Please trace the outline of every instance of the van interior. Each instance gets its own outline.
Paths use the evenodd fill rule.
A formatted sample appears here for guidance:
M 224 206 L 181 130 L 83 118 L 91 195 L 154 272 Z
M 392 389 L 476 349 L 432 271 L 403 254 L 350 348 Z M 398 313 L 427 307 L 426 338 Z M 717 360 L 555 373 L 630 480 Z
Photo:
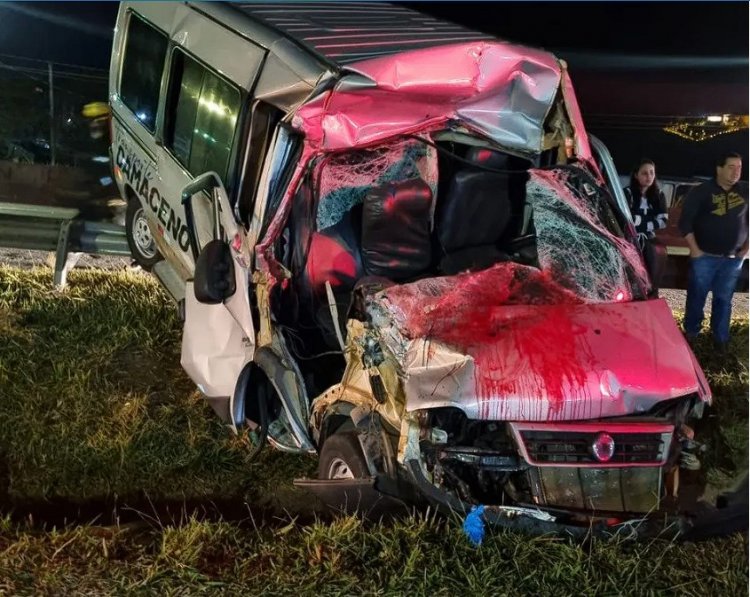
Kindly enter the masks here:
M 276 287 L 273 301 L 275 317 L 306 379 L 308 395 L 314 396 L 341 380 L 345 362 L 333 320 L 330 296 L 334 298 L 340 332 L 345 336 L 347 318 L 357 317 L 357 291 L 364 286 L 384 287 L 437 276 L 451 276 L 462 272 L 483 270 L 506 260 L 538 267 L 532 210 L 525 197 L 528 168 L 554 164 L 556 152 L 544 152 L 535 162 L 490 148 L 451 141 L 433 142 L 429 139 L 410 137 L 386 147 L 357 150 L 327 156 L 316 162 L 294 198 L 291 216 L 277 244 L 276 254 L 292 275 L 289 285 Z

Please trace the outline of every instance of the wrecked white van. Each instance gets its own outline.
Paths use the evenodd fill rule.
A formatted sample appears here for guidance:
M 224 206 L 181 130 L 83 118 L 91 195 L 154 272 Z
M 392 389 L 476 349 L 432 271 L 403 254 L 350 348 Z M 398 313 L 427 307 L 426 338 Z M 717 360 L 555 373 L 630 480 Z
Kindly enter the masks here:
M 116 181 L 129 206 L 128 231 L 135 258 L 155 273 L 184 308 L 183 365 L 217 412 L 235 428 L 251 427 L 260 442 L 288 452 L 319 453 L 319 480 L 300 483 L 332 502 L 335 494 L 361 506 L 366 495 L 428 502 L 459 511 L 481 504 L 496 522 L 544 531 L 555 528 L 588 530 L 592 524 L 613 527 L 663 512 L 667 497 L 674 498 L 688 420 L 711 399 L 706 380 L 663 300 L 654 298 L 610 158 L 603 148 L 593 152 L 564 63 L 547 52 L 507 43 L 399 7 L 381 4 L 250 4 L 133 2 L 121 4 L 111 67 L 112 145 Z

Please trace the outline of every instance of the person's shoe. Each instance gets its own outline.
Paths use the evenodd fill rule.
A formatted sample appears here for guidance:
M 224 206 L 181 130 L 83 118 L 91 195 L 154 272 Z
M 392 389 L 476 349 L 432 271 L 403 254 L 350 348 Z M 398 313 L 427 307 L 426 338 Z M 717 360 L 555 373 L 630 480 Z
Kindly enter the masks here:
M 730 354 L 729 346 L 729 342 L 722 342 L 714 340 L 713 344 L 715 353 L 719 356 L 725 357 Z

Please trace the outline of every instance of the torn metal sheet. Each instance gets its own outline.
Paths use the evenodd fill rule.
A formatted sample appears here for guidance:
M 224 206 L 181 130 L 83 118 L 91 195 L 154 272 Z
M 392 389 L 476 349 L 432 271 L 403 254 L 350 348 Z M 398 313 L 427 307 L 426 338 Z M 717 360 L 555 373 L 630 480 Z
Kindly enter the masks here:
M 350 64 L 348 69 L 372 80 L 376 86 L 348 85 L 346 74 L 335 88 L 302 106 L 294 117 L 293 125 L 305 132 L 308 145 L 317 150 L 333 150 L 370 145 L 397 135 L 434 129 L 451 120 L 460 120 L 463 124 L 508 149 L 526 153 L 537 153 L 542 150 L 543 124 L 557 93 L 561 80 L 562 66 L 551 53 L 506 43 L 481 41 L 455 44 L 405 52 Z
M 588 138 L 585 132 L 584 123 L 571 80 L 565 63 L 561 61 L 563 68 L 561 76 L 561 86 L 564 99 L 569 118 L 574 128 L 575 152 L 578 157 L 587 161 L 591 167 L 598 171 L 595 161 L 592 154 Z

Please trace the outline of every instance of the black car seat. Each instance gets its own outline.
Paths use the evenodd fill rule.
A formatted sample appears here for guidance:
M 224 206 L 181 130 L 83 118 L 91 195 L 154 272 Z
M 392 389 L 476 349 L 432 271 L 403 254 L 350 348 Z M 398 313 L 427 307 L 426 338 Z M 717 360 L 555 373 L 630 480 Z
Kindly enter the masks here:
M 330 284 L 338 315 L 339 328 L 345 340 L 347 315 L 353 299 L 353 292 L 359 280 L 380 280 L 381 284 L 413 278 L 425 272 L 431 263 L 430 215 L 433 196 L 429 185 L 418 178 L 405 181 L 389 183 L 371 189 L 364 198 L 363 204 L 354 206 L 334 225 L 311 233 L 304 266 L 301 273 L 300 296 L 314 325 L 321 333 L 326 346 L 332 349 L 339 347 L 328 298 L 326 284 Z
M 470 148 L 465 158 L 472 163 L 463 165 L 456 170 L 449 183 L 446 195 L 441 202 L 436 220 L 437 238 L 443 254 L 439 266 L 440 272 L 450 275 L 467 270 L 483 269 L 497 262 L 507 260 L 509 256 L 499 250 L 497 244 L 510 220 L 512 208 L 509 196 L 509 173 L 488 171 L 482 167 L 500 170 L 508 168 L 508 156 L 492 150 L 480 148 Z
M 429 184 L 416 178 L 375 187 L 368 192 L 362 205 L 362 264 L 367 275 L 385 278 L 395 281 L 403 281 L 415 278 L 426 271 L 432 262 L 431 221 L 433 194 Z
M 360 250 L 360 234 L 362 215 L 362 205 L 357 205 L 345 214 L 339 222 L 327 228 L 311 233 L 304 268 L 301 274 L 300 295 L 314 324 L 322 334 L 326 347 L 334 349 L 340 347 L 331 315 L 326 282 L 330 285 L 339 317 L 339 326 L 341 333 L 345 336 L 346 315 L 351 299 L 351 294 L 357 281 L 364 276 L 364 272 Z

